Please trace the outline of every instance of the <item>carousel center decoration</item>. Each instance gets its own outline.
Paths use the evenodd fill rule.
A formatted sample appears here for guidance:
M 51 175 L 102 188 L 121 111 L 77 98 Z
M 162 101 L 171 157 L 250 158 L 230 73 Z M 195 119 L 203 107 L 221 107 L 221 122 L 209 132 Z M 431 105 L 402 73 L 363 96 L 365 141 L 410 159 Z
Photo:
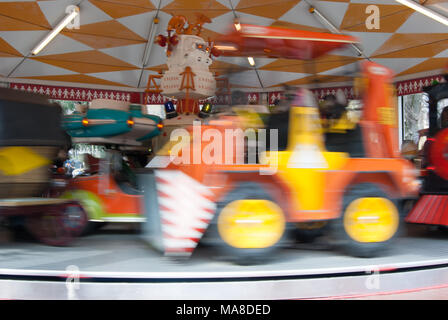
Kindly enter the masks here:
M 207 98 L 215 95 L 216 87 L 216 82 L 213 74 L 208 70 L 213 61 L 213 57 L 219 56 L 219 52 L 210 41 L 207 42 L 200 36 L 203 23 L 211 23 L 210 19 L 202 14 L 197 14 L 197 19 L 195 24 L 189 23 L 184 16 L 174 16 L 169 22 L 167 28 L 167 36 L 163 35 L 157 35 L 155 42 L 161 46 L 166 48 L 168 70 L 162 76 L 160 87 L 163 95 L 169 97 L 174 98 L 178 100 L 178 113 L 192 113 L 197 114 L 199 110 L 198 100 Z

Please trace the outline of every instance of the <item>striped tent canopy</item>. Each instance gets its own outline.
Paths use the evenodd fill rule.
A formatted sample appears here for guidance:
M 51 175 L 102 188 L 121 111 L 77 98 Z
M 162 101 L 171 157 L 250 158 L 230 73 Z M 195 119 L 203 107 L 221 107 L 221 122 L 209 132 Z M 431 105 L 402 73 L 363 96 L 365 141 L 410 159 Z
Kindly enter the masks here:
M 153 19 L 158 17 L 157 34 L 165 33 L 168 22 L 173 15 L 184 15 L 189 21 L 194 21 L 197 12 L 203 13 L 211 19 L 211 23 L 204 24 L 202 35 L 206 40 L 212 40 L 230 31 L 236 18 L 243 24 L 280 27 L 316 32 L 331 32 L 324 21 L 308 9 L 313 6 L 342 33 L 358 38 L 363 57 L 350 47 L 334 50 L 312 61 L 267 57 L 255 57 L 255 67 L 250 66 L 246 57 L 219 56 L 210 68 L 221 76 L 227 76 L 232 87 L 256 91 L 261 89 L 271 91 L 280 90 L 282 84 L 295 85 L 306 85 L 318 81 L 320 86 L 346 86 L 352 81 L 359 61 L 367 58 L 392 69 L 395 73 L 397 82 L 439 74 L 448 61 L 448 27 L 429 18 L 393 0 L 330 0 L 326 1 L 296 0 L 70 0 L 20 1 L 0 0 L 0 78 L 6 82 L 21 82 L 63 86 L 100 87 L 139 91 L 146 87 L 148 76 L 167 69 L 165 49 L 153 44 L 146 66 L 143 61 Z M 70 5 L 78 5 L 80 9 L 80 28 L 65 29 L 37 55 L 33 56 L 30 52 L 66 14 L 66 8 Z M 448 0 L 425 0 L 423 5 L 448 17 Z M 378 8 L 379 19 L 376 25 L 368 18 Z

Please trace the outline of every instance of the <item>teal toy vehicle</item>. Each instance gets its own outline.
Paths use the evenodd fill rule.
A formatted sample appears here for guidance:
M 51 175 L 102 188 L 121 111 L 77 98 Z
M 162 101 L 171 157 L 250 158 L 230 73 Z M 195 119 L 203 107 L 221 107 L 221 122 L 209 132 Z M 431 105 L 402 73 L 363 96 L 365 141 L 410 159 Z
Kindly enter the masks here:
M 162 119 L 155 115 L 144 114 L 142 105 L 131 104 L 123 102 L 110 100 L 99 99 L 92 101 L 90 107 L 86 110 L 79 109 L 72 114 L 64 116 L 62 126 L 71 137 L 74 143 L 84 143 L 112 145 L 140 146 L 146 141 L 160 134 L 163 127 Z

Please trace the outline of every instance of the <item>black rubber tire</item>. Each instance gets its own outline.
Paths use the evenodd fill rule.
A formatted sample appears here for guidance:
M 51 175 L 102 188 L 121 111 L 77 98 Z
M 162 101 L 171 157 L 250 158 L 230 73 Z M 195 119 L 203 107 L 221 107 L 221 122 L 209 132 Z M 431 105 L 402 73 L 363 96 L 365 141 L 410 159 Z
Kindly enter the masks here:
M 239 184 L 225 196 L 223 200 L 217 204 L 216 213 L 210 224 L 202 241 L 205 246 L 212 246 L 215 248 L 215 252 L 219 257 L 221 259 L 241 265 L 250 265 L 266 263 L 270 260 L 274 259 L 276 251 L 283 243 L 287 237 L 288 226 L 285 222 L 285 232 L 278 242 L 272 246 L 267 248 L 254 249 L 236 248 L 229 245 L 222 239 L 219 233 L 217 224 L 218 218 L 225 206 L 233 201 L 247 199 L 263 199 L 275 202 L 271 196 L 261 184 L 252 182 L 244 182 Z
M 79 203 L 71 203 L 61 207 L 59 211 L 43 212 L 41 214 L 31 215 L 26 217 L 25 224 L 27 229 L 33 237 L 42 243 L 53 246 L 65 246 L 70 245 L 75 238 L 79 236 L 85 227 L 87 220 L 87 214 Z M 74 215 L 72 210 L 76 210 Z
M 357 242 L 349 236 L 345 230 L 343 221 L 346 210 L 349 204 L 357 198 L 368 197 L 379 197 L 386 198 L 394 204 L 400 217 L 400 211 L 401 209 L 398 203 L 395 199 L 391 199 L 381 188 L 374 184 L 370 183 L 360 183 L 349 188 L 345 194 L 342 209 L 341 217 L 332 223 L 331 237 L 335 242 L 334 244 L 343 251 L 348 254 L 357 257 L 369 258 L 377 256 L 384 252 L 397 236 L 401 230 L 400 229 L 402 225 L 400 218 L 397 231 L 389 240 L 381 242 L 367 243 Z

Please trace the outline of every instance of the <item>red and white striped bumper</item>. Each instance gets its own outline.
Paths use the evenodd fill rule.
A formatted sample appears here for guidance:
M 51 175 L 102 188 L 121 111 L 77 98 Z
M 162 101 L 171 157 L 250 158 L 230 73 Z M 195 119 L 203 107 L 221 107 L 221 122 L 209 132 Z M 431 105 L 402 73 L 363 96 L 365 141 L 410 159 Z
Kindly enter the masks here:
M 177 170 L 155 170 L 156 182 L 156 187 L 158 200 L 160 219 L 162 226 L 162 235 L 164 250 L 166 255 L 191 255 L 208 226 L 215 213 L 216 205 L 213 200 L 213 193 L 205 186 L 181 171 Z

